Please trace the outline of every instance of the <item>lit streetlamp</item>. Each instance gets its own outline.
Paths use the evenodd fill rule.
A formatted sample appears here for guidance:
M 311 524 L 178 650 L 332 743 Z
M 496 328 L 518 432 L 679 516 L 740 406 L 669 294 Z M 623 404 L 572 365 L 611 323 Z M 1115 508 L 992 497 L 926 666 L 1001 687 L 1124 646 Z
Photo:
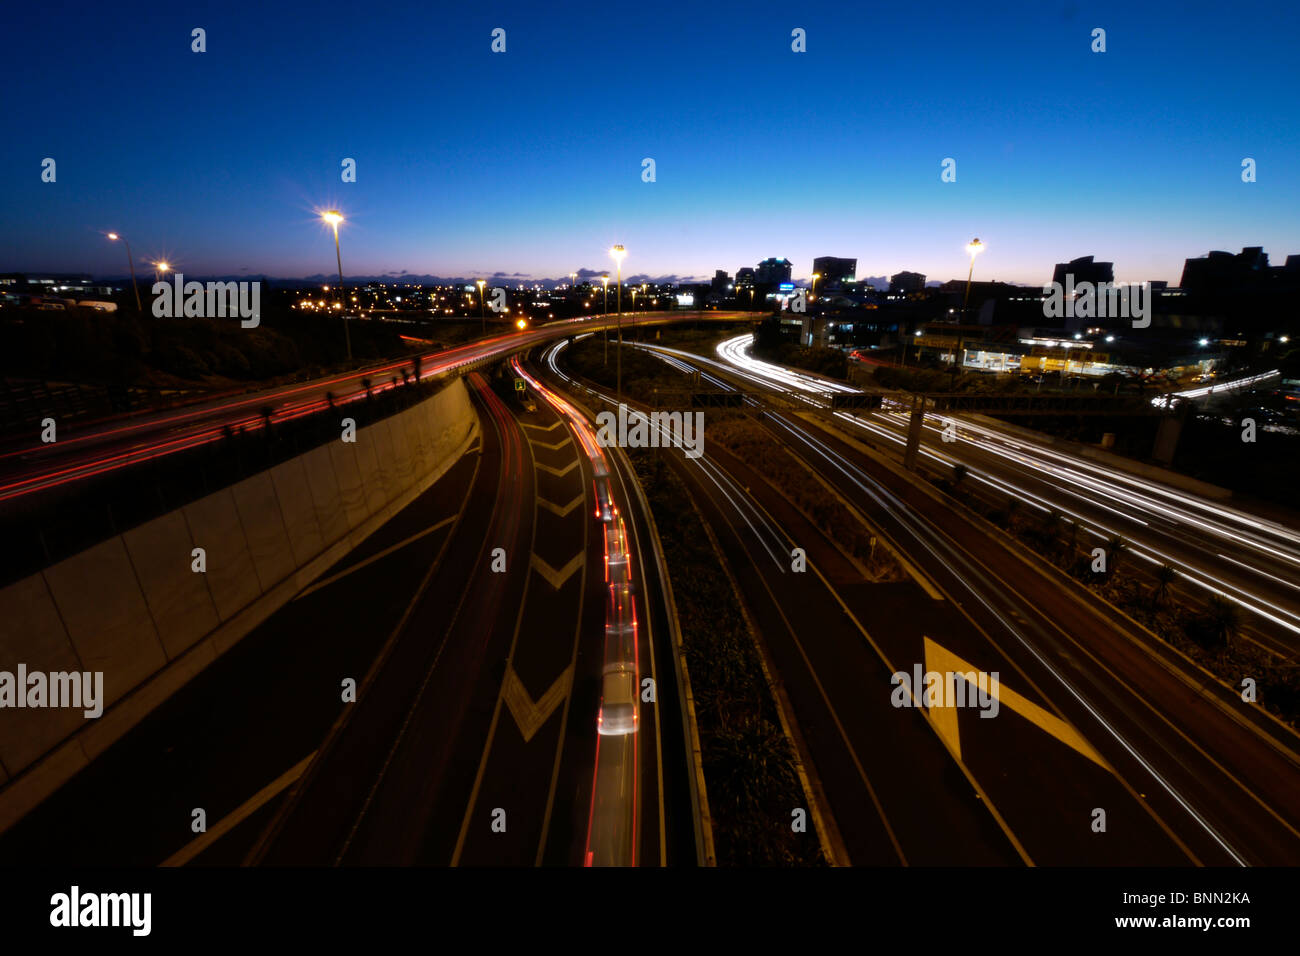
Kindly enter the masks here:
M 812 273 L 812 285 L 810 293 L 810 299 L 815 299 L 815 288 L 817 282 L 822 276 L 818 273 Z
M 485 280 L 480 279 L 475 281 L 480 293 L 480 303 L 482 327 L 482 334 L 486 335 L 485 315 L 484 296 Z
M 162 280 L 165 276 L 166 272 L 170 271 L 171 267 L 166 261 L 153 262 L 155 269 L 155 281 L 157 282 Z
M 966 247 L 971 261 L 968 273 L 968 279 L 964 295 L 962 319 L 963 323 L 969 321 L 967 310 L 975 257 L 984 250 L 985 246 L 978 238 L 974 238 Z M 958 330 L 957 344 L 953 354 L 953 367 L 952 371 L 954 382 L 959 370 L 959 366 L 962 341 L 962 335 Z
M 322 219 L 333 227 L 336 249 L 336 262 L 338 267 L 339 281 L 339 301 L 344 325 L 347 356 L 348 363 L 352 364 L 352 351 L 350 343 L 350 330 L 348 324 L 348 318 L 343 298 L 343 275 L 341 265 L 341 256 L 339 238 L 339 225 L 344 221 L 344 217 L 336 210 L 329 210 L 322 214 Z
M 133 261 L 130 250 L 129 243 L 126 239 L 115 232 L 108 232 L 107 237 L 111 240 L 121 240 L 125 246 L 128 257 L 128 262 L 137 304 L 137 310 L 141 312 L 143 311 L 138 289 L 138 285 L 134 271 Z

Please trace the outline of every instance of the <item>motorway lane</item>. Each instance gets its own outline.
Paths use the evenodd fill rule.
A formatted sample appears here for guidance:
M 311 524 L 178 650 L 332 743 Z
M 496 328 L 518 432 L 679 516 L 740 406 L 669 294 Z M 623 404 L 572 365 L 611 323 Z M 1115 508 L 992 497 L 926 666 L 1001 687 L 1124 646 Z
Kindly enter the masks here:
M 336 719 L 350 706 L 341 702 L 341 681 L 348 676 L 360 682 L 432 569 L 442 569 L 457 518 L 477 484 L 480 457 L 473 447 L 439 481 L 320 576 L 318 580 L 218 658 L 120 740 L 0 837 L 0 864 L 154 866 L 191 848 L 198 863 L 238 864 L 257 832 L 251 829 L 285 797 L 285 774 L 314 752 Z M 197 847 L 190 814 L 196 806 L 205 809 L 210 834 L 222 820 L 236 825 L 211 847 Z M 246 815 L 231 815 L 271 784 L 279 784 Z
M 1113 809 L 1127 801 L 1122 787 L 1105 772 L 1052 737 L 1004 715 L 999 728 L 1020 753 L 1041 799 L 1026 820 L 1002 821 L 985 788 L 947 748 L 918 710 L 892 708 L 889 675 L 920 660 L 925 627 L 934 627 L 951 648 L 997 671 L 1002 657 L 975 653 L 957 640 L 958 632 L 977 644 L 983 636 L 957 613 L 928 598 L 920 586 L 871 585 L 859 587 L 858 599 L 879 601 L 882 589 L 891 593 L 893 614 L 851 614 L 830 579 L 861 582 L 860 576 L 829 540 L 758 476 L 719 448 L 706 446 L 705 457 L 690 463 L 670 451 L 669 459 L 687 480 L 712 527 L 794 705 L 796 719 L 851 862 L 862 864 L 919 863 L 932 865 L 1008 863 L 1036 857 L 1049 862 L 1186 862 L 1176 847 L 1139 809 L 1117 839 L 1104 842 L 1089 838 L 1085 802 L 1103 797 Z M 806 548 L 813 573 L 792 573 L 789 561 L 794 546 Z M 858 624 L 862 617 L 872 622 L 870 635 Z M 1043 819 L 1050 834 L 1045 840 L 1038 832 Z M 1018 689 L 1032 696 L 1027 682 Z
M 604 673 L 631 668 L 642 699 L 636 702 L 637 730 L 627 734 L 596 733 L 593 739 L 591 723 L 580 723 L 575 732 L 595 740 L 594 760 L 588 764 L 587 800 L 576 823 L 584 838 L 583 866 L 676 865 L 696 860 L 685 756 L 685 743 L 668 633 L 668 613 L 647 529 L 648 521 L 626 459 L 619 450 L 600 447 L 587 412 L 542 379 L 531 365 L 526 369 L 516 362 L 514 371 L 527 379 L 529 389 L 563 416 L 591 471 L 601 545 L 602 579 L 592 593 L 604 593 L 603 648 L 597 663 L 602 686 L 595 686 L 604 718 Z M 654 700 L 646 700 L 642 683 L 648 681 L 654 687 Z
M 945 477 L 959 461 L 969 469 L 968 484 L 992 502 L 1018 498 L 1029 511 L 1056 511 L 1081 523 L 1081 543 L 1104 547 L 1111 536 L 1120 533 L 1130 544 L 1123 561 L 1146 578 L 1164 562 L 1178 569 L 1185 587 L 1204 597 L 1218 591 L 1252 611 L 1246 636 L 1285 660 L 1295 661 L 1300 653 L 1300 534 L 1294 517 L 1272 517 L 1232 502 L 1214 500 L 1063 452 L 993 419 L 927 414 L 920 453 L 921 461 Z M 719 353 L 736 371 L 793 393 L 856 389 L 796 370 L 785 369 L 749 358 L 739 337 L 719 346 Z M 863 434 L 863 439 L 901 458 L 906 439 L 907 413 L 886 411 L 836 417 Z M 947 424 L 955 424 L 955 441 L 942 440 Z
M 1027 787 L 1020 769 L 1043 739 L 1056 741 L 1038 731 L 999 739 L 987 759 L 968 758 L 1024 846 L 1038 862 L 1164 862 L 1170 849 L 1190 862 L 1295 862 L 1295 833 L 1284 810 L 1287 782 L 1296 779 L 1287 758 L 1245 733 L 1243 743 L 1281 779 L 1262 789 L 1268 799 L 1204 754 L 1189 739 L 1176 740 L 1169 726 L 1151 726 L 1152 714 L 1142 712 L 1142 692 L 1120 681 L 1098 661 L 1085 660 L 1086 648 L 1063 649 L 1058 619 L 1080 620 L 1076 609 L 1065 605 L 1050 580 L 1028 599 L 984 566 L 992 557 L 974 541 L 962 544 L 980 557 L 973 561 L 939 529 L 954 526 L 948 514 L 925 522 L 913 515 L 926 501 L 896 497 L 909 492 L 907 478 L 890 492 L 850 458 L 854 452 L 807 437 L 807 423 L 770 413 L 777 440 L 799 453 L 847 498 L 859 504 L 953 600 L 953 596 L 984 640 L 973 645 L 957 630 L 947 629 L 943 642 L 949 650 L 987 671 L 990 652 L 1007 663 L 1002 679 L 1066 724 L 1089 729 L 1085 741 L 1105 758 L 1072 775 L 1064 792 L 1056 772 Z M 1180 714 L 1193 714 L 1208 734 L 1242 730 L 1181 693 L 1175 678 L 1130 654 L 1124 664 L 1141 664 L 1168 702 L 1177 702 Z M 1082 795 L 1084 804 L 1107 809 L 1113 837 L 1118 812 L 1124 846 L 1100 839 L 1077 823 L 1088 817 L 1083 805 L 1063 824 L 1041 808 L 1074 805 Z M 1100 634 L 1078 628 L 1096 646 L 1104 646 L 1115 622 L 1088 620 Z M 1007 727 L 1029 729 L 1015 716 L 997 721 L 999 734 Z M 1092 705 L 1099 699 L 1109 707 L 1103 718 Z M 1140 755 L 1128 740 L 1141 740 L 1146 752 Z M 1196 779 L 1182 771 L 1185 765 L 1197 766 Z M 1154 753 L 1163 767 L 1157 771 L 1147 759 Z M 1085 683 L 1088 701 L 1071 684 Z M 1241 810 L 1262 810 L 1260 822 Z M 875 605 L 868 601 L 857 616 L 863 618 Z M 1236 840 L 1226 840 L 1219 834 L 1231 828 Z M 1198 810 L 1183 796 L 1194 792 Z M 1112 655 L 1133 651 L 1123 643 Z M 1026 686 L 1045 690 L 1028 696 Z M 1019 780 L 1004 790 L 1004 780 Z M 686 361 L 675 352 L 672 361 Z
M 926 494 L 900 473 L 886 468 L 836 434 L 826 434 L 785 416 L 773 415 L 787 437 L 844 492 L 860 501 L 873 494 L 910 530 L 915 540 L 929 544 L 915 555 L 921 567 L 952 594 L 967 594 L 962 607 L 1014 659 L 1034 683 L 1046 688 L 1060 716 L 1082 730 L 1129 787 L 1196 860 L 1208 864 L 1294 864 L 1300 857 L 1296 754 L 1255 732 L 1253 726 L 1225 715 L 1222 702 L 1159 661 L 1147 647 L 1076 584 L 1053 572 L 1031 573 L 997 539 L 965 521 L 936 496 Z
M 479 483 L 451 553 L 466 563 L 413 609 L 393 653 L 349 721 L 322 747 L 319 759 L 248 859 L 260 863 L 491 865 L 581 864 L 595 752 L 605 613 L 603 544 L 592 509 L 590 467 L 561 419 L 540 400 L 533 414 L 508 406 L 490 390 L 480 387 L 476 392 L 491 423 L 484 449 L 500 448 L 500 463 L 484 469 L 497 480 Z M 658 814 L 647 814 L 646 837 L 659 842 Z M 506 573 L 490 572 L 495 547 L 504 550 Z

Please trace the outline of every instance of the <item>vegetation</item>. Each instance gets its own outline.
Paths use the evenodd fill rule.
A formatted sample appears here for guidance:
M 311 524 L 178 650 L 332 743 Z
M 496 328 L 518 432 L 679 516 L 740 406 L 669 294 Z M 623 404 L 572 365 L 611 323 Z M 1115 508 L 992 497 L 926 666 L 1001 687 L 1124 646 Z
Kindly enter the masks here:
M 739 601 L 708 537 L 699 533 L 703 519 L 692 504 L 688 490 L 659 451 L 642 449 L 628 452 L 647 497 L 662 541 L 682 630 L 682 640 L 693 693 L 718 862 L 722 865 L 823 865 L 825 861 L 813 832 L 795 834 L 789 825 L 791 808 L 810 805 L 796 774 L 793 748 L 781 729 L 779 717 Z

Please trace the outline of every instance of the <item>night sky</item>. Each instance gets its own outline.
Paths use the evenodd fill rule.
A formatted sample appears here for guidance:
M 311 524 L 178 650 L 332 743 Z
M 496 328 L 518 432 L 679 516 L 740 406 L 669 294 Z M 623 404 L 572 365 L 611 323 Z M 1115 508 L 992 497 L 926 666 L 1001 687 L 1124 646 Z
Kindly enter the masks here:
M 44 270 L 123 274 L 122 248 L 102 238 L 111 229 L 129 237 L 138 262 L 163 256 L 186 273 L 304 276 L 334 271 L 333 239 L 315 213 L 334 204 L 349 218 L 341 231 L 344 273 L 561 276 L 581 268 L 613 271 L 608 246 L 626 244 L 626 276 L 704 276 L 784 255 L 805 278 L 815 255 L 856 256 L 860 278 L 910 269 L 940 280 L 966 276 L 965 244 L 976 235 L 987 244 L 975 277 L 1042 284 L 1058 261 L 1089 254 L 1115 262 L 1117 281 L 1178 280 L 1186 257 L 1262 244 L 1277 264 L 1300 249 L 1300 13 L 1296 4 L 1039 2 L 1026 4 L 630 3 L 584 6 L 530 2 L 392 6 L 325 1 L 289 11 L 276 4 L 17 4 L 6 11 L 4 141 L 0 149 L 0 271 Z M 492 28 L 507 29 L 507 53 L 489 52 Z M 1241 183 L 1242 158 L 1258 161 L 1258 183 Z M 1090 52 L 1092 28 L 1107 29 L 1107 53 Z M 207 53 L 191 53 L 190 30 L 207 30 Z M 939 181 L 943 158 L 957 159 L 957 183 Z M 340 182 L 342 158 L 357 160 L 357 183 Z M 793 28 L 806 29 L 808 53 L 790 52 Z M 57 183 L 39 180 L 44 157 L 57 159 Z M 640 181 L 644 157 L 657 161 L 657 182 Z

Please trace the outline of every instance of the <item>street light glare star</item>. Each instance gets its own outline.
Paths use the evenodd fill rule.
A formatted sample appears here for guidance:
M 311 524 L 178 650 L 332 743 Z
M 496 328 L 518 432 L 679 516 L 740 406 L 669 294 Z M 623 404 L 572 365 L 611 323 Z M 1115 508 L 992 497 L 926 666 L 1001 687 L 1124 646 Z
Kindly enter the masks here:
M 322 213 L 321 218 L 328 223 L 334 226 L 338 225 L 344 221 L 344 217 L 337 210 L 330 210 Z

